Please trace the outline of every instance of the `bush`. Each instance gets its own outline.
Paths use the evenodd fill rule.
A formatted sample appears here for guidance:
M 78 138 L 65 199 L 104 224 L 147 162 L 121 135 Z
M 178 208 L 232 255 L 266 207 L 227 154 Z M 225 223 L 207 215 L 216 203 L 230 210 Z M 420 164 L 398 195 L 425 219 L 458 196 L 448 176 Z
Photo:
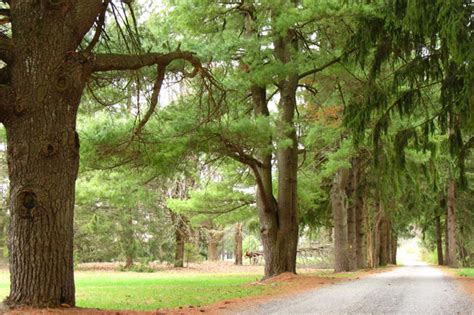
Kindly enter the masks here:
M 154 269 L 147 264 L 137 263 L 135 264 L 134 264 L 129 268 L 125 268 L 125 266 L 120 266 L 119 270 L 124 272 L 128 272 L 128 271 L 132 272 L 145 273 L 151 273 L 155 271 Z

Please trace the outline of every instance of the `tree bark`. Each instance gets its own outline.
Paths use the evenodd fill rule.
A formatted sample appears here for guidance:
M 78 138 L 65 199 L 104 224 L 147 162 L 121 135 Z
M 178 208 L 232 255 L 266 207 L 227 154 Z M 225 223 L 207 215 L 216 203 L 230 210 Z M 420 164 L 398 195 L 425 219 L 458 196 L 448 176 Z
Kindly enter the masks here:
M 347 203 L 345 190 L 348 174 L 348 169 L 340 169 L 336 174 L 334 178 L 330 195 L 333 215 L 334 227 L 334 249 L 335 257 L 334 266 L 335 272 L 349 271 L 348 239 L 347 230 Z
M 257 205 L 261 227 L 260 232 L 263 247 L 265 262 L 265 269 L 264 278 L 269 278 L 284 272 L 296 272 L 296 249 L 294 244 L 295 240 L 288 242 L 289 238 L 294 238 L 295 236 L 283 229 L 282 218 L 280 216 L 281 209 L 273 194 L 272 165 L 272 154 L 268 152 L 262 152 L 258 155 L 262 164 L 253 168 L 255 176 L 257 179 Z M 252 86 L 252 96 L 255 116 L 261 115 L 269 116 L 266 98 L 266 92 L 264 88 L 256 86 Z M 269 139 L 270 146 L 273 139 Z M 290 224 L 287 221 L 286 228 Z M 288 232 L 288 236 L 284 233 Z
M 444 231 L 445 233 L 445 248 L 444 263 L 445 265 L 449 265 L 449 243 L 448 234 L 449 236 L 448 227 L 448 210 L 446 206 L 445 211 Z
M 357 158 L 352 158 L 352 166 L 349 172 L 349 176 L 348 181 L 346 188 L 347 208 L 347 226 L 348 248 L 348 254 L 349 270 L 357 270 L 357 255 L 356 214 L 356 205 L 357 199 L 356 193 L 359 176 L 358 171 L 359 173 Z
M 436 235 L 437 253 L 438 265 L 443 265 L 444 262 L 443 257 L 442 237 L 442 233 L 440 216 L 436 216 L 435 219 L 435 229 Z
M 242 229 L 243 225 L 240 223 L 236 223 L 235 226 L 235 236 L 234 234 L 235 247 L 234 251 L 235 257 L 235 265 L 242 265 L 243 263 L 243 255 L 242 242 L 243 238 L 242 233 Z
M 296 255 L 298 236 L 296 193 L 297 143 L 293 120 L 296 107 L 296 94 L 297 82 L 296 73 L 280 82 L 279 124 L 287 131 L 283 136 L 293 141 L 289 147 L 279 148 L 277 154 L 279 177 L 279 185 L 278 202 L 275 197 L 273 190 L 272 165 L 272 153 L 267 150 L 258 150 L 257 159 L 242 161 L 249 165 L 253 172 L 257 183 L 257 192 L 256 199 L 261 229 L 260 231 L 265 261 L 265 269 L 264 278 L 269 278 L 284 272 L 296 272 Z M 266 96 L 266 86 L 254 83 L 251 88 L 253 110 L 255 116 L 270 117 Z M 245 17 L 245 30 L 248 37 L 256 36 L 255 20 L 256 16 L 255 8 L 251 5 L 246 5 L 242 13 Z M 284 63 L 288 62 L 287 58 L 289 53 L 288 40 L 282 40 L 279 36 L 276 41 L 275 51 L 284 52 L 281 54 L 275 53 L 277 59 Z M 273 147 L 273 140 L 268 138 L 268 147 Z
M 218 243 L 212 240 L 208 242 L 208 260 L 211 261 L 217 261 L 219 260 L 218 253 Z
M 224 235 L 223 231 L 217 230 L 209 230 L 208 233 L 208 260 L 211 261 L 217 261 L 219 260 L 218 251 L 218 246 Z
M 448 244 L 447 259 L 449 267 L 457 268 L 458 266 L 457 254 L 456 233 L 456 216 L 455 211 L 456 191 L 455 180 L 453 176 L 449 177 L 448 187 L 447 210 L 447 234 Z
M 385 266 L 388 264 L 389 260 L 389 255 L 390 251 L 389 247 L 390 241 L 390 231 L 389 233 L 390 226 L 388 218 L 387 218 L 385 213 L 383 213 L 383 218 L 380 225 L 380 229 L 379 233 L 380 235 L 379 266 Z
M 12 36 L 14 42 L 6 61 L 17 60 L 8 65 L 11 72 L 10 85 L 16 97 L 9 110 L 0 109 L 1 117 L 7 132 L 8 159 L 10 186 L 10 204 L 11 222 L 9 230 L 11 289 L 6 302 L 11 305 L 56 306 L 63 304 L 75 306 L 73 264 L 73 216 L 76 178 L 79 164 L 79 140 L 76 131 L 76 115 L 87 76 L 79 60 L 73 54 L 82 37 L 92 24 L 95 18 L 87 19 L 97 6 L 91 4 L 88 13 L 79 12 L 79 7 L 70 8 L 66 11 L 40 7 L 36 1 L 11 1 Z M 81 14 L 81 21 L 77 20 L 76 12 Z M 66 28 L 65 22 L 72 23 Z
M 367 258 L 368 254 L 367 249 L 367 238 L 366 233 L 368 220 L 367 215 L 365 199 L 363 195 L 364 190 L 358 187 L 356 199 L 355 209 L 356 219 L 356 254 L 357 268 L 363 269 L 368 267 Z
M 383 204 L 381 200 L 377 200 L 375 207 L 375 214 L 373 230 L 373 260 L 372 258 L 373 268 L 381 266 L 381 258 L 380 260 L 382 245 L 383 241 L 382 240 L 383 235 L 382 230 L 384 215 Z
M 394 231 L 392 231 L 391 244 L 391 256 L 390 263 L 394 265 L 397 265 L 397 259 L 398 241 L 398 236 L 396 232 Z
M 185 242 L 185 238 L 182 232 L 177 227 L 175 231 L 176 246 L 175 259 L 174 266 L 177 267 L 184 267 L 184 262 Z

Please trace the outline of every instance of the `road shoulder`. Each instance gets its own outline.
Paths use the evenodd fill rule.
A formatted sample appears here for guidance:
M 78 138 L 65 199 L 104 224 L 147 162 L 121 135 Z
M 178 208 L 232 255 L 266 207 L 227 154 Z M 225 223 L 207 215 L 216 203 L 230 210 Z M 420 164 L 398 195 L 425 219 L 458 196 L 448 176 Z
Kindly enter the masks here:
M 469 296 L 472 301 L 474 301 L 474 277 L 459 276 L 458 272 L 459 269 L 450 268 L 445 266 L 436 266 L 441 270 L 442 270 L 444 274 L 445 274 L 454 280 L 459 286 L 463 288 L 464 292 Z

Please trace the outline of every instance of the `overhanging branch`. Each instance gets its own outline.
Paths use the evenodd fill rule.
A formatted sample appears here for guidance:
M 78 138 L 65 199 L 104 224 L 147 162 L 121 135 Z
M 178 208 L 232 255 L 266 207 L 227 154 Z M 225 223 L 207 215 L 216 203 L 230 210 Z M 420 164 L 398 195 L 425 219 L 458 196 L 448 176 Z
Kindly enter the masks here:
M 79 0 L 74 6 L 74 10 L 71 11 L 66 18 L 70 21 L 70 25 L 77 39 L 78 46 L 83 39 L 85 35 L 91 28 L 96 20 L 103 10 L 104 3 L 100 0 Z
M 108 54 L 94 54 L 91 60 L 92 64 L 92 72 L 131 70 L 137 70 L 144 67 L 153 65 L 166 66 L 174 60 L 185 60 L 191 63 L 194 67 L 196 71 L 192 74 L 195 75 L 202 67 L 198 58 L 191 52 L 176 51 L 164 54 L 158 53 L 150 53 L 138 55 Z
M 166 68 L 165 66 L 158 66 L 158 73 L 153 89 L 151 98 L 151 102 L 147 112 L 146 113 L 143 118 L 138 125 L 135 131 L 135 135 L 139 136 L 141 132 L 144 127 L 151 117 L 155 110 L 158 102 L 159 93 L 160 93 L 163 82 L 165 78 Z
M 100 38 L 104 28 L 105 23 L 105 19 L 107 8 L 109 4 L 110 0 L 104 0 L 103 7 L 103 8 L 99 15 L 97 19 L 95 33 L 91 41 L 88 46 L 85 50 L 85 52 L 90 53 L 94 48 L 99 41 Z

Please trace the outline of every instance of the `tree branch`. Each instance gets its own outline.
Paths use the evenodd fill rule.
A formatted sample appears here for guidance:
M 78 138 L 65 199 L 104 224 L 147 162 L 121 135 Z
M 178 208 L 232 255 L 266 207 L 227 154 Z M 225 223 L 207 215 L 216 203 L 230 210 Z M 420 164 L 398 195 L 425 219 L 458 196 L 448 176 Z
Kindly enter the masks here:
M 355 51 L 357 49 L 353 49 L 348 52 L 345 53 L 338 57 L 334 58 L 334 59 L 327 62 L 319 67 L 315 68 L 300 74 L 298 77 L 299 81 L 300 80 L 310 75 L 320 72 L 333 65 L 340 62 L 344 57 L 351 53 Z
M 139 136 L 143 128 L 149 120 L 154 112 L 156 108 L 158 101 L 159 94 L 165 77 L 166 70 L 166 66 L 158 66 L 158 73 L 153 89 L 150 106 L 149 106 L 148 110 L 143 118 L 138 125 L 135 131 L 135 135 Z
M 111 0 L 104 0 L 103 7 L 103 8 L 99 15 L 97 19 L 95 32 L 94 36 L 88 46 L 85 50 L 86 53 L 91 53 L 94 48 L 98 42 L 103 31 L 105 23 L 105 17 L 108 5 L 109 5 L 110 1 Z
M 10 86 L 6 85 L 0 85 L 0 122 L 4 123 L 6 119 L 13 111 L 15 99 L 14 95 L 13 90 Z
M 192 52 L 174 51 L 166 54 L 156 53 L 150 53 L 139 55 L 108 54 L 96 54 L 91 58 L 92 72 L 110 71 L 119 70 L 136 70 L 147 66 L 156 65 L 165 67 L 174 60 L 185 60 L 189 62 L 194 66 L 195 70 L 192 76 L 196 75 L 198 71 L 202 69 L 200 61 Z
M 13 58 L 13 45 L 11 39 L 9 38 L 5 35 L 1 33 L 0 34 L 0 60 L 2 60 L 7 63 L 7 64 L 12 62 Z
M 69 22 L 71 29 L 73 29 L 77 39 L 77 45 L 79 45 L 89 30 L 90 30 L 97 18 L 101 13 L 103 9 L 103 2 L 100 0 L 82 0 L 77 2 L 74 9 L 67 18 Z

